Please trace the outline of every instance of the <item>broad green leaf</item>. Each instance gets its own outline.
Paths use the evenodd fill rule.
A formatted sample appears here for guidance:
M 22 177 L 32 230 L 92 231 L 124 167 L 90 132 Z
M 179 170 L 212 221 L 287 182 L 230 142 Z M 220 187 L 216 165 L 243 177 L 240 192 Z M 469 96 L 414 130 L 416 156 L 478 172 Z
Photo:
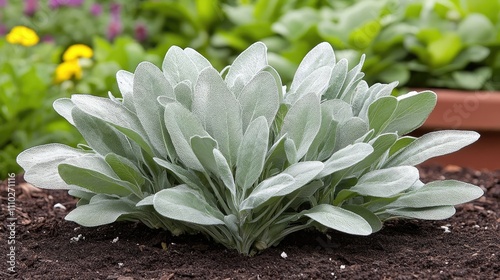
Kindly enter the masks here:
M 240 210 L 253 209 L 261 205 L 273 197 L 278 197 L 287 195 L 299 189 L 314 179 L 317 174 L 323 169 L 323 163 L 315 161 L 308 161 L 306 162 L 300 162 L 292 165 L 283 171 L 282 173 L 267 179 L 260 183 L 244 201 L 240 204 Z
M 185 80 L 189 80 L 191 84 L 195 84 L 197 80 L 198 76 L 198 72 L 196 66 L 186 53 L 180 48 L 176 46 L 172 46 L 167 52 L 164 59 L 162 64 L 162 68 L 163 74 L 170 84 L 173 88 L 179 83 Z
M 286 115 L 284 121 L 283 126 L 281 131 L 281 135 L 287 134 L 290 139 L 293 140 L 297 148 L 297 158 L 300 159 L 306 154 L 310 146 L 314 140 L 319 130 L 321 123 L 321 110 L 319 97 L 313 93 L 310 93 L 297 101 L 290 109 Z
M 442 35 L 439 39 L 435 40 L 428 44 L 427 49 L 429 55 L 430 65 L 433 67 L 437 67 L 445 65 L 449 63 L 456 57 L 463 47 L 463 43 L 459 35 L 455 33 L 447 33 Z
M 210 62 L 208 60 L 195 50 L 191 48 L 185 48 L 184 51 L 185 55 L 189 57 L 196 67 L 199 73 L 204 69 L 212 66 Z
M 141 134 L 139 134 L 134 130 L 122 127 L 113 124 L 109 124 L 112 126 L 123 134 L 131 140 L 131 142 L 135 143 L 146 152 L 149 156 L 153 156 L 153 152 L 151 147 L 148 142 L 147 142 L 145 137 L 146 137 L 145 133 Z
M 389 154 L 389 156 L 391 156 L 404 149 L 405 148 L 415 140 L 418 138 L 411 136 L 403 136 L 405 137 L 400 137 L 391 147 Z
M 360 72 L 365 59 L 365 55 L 361 55 L 360 62 L 347 73 L 345 80 L 340 91 L 339 90 L 340 96 L 337 96 L 337 98 L 349 103 L 356 87 L 364 76 L 364 73 Z
M 298 156 L 297 155 L 297 148 L 294 141 L 291 139 L 287 138 L 284 142 L 284 149 L 286 157 L 287 160 L 289 164 L 294 164 L 298 162 L 299 160 Z
M 264 116 L 267 120 L 268 126 L 271 126 L 279 107 L 280 98 L 276 82 L 272 75 L 268 72 L 261 72 L 253 77 L 243 89 L 240 94 L 236 92 L 236 95 L 241 106 L 242 122 L 242 128 L 245 132 L 247 128 L 252 121 L 260 116 Z
M 389 96 L 394 89 L 397 84 L 375 84 L 369 87 L 365 81 L 362 81 L 358 86 L 354 95 L 351 101 L 351 106 L 352 104 L 354 114 L 363 119 L 363 120 L 367 120 L 368 115 L 368 111 L 371 105 L 375 102 L 384 97 Z
M 348 146 L 334 153 L 329 159 L 324 162 L 324 168 L 316 177 L 318 179 L 331 174 L 338 171 L 345 169 L 352 166 L 356 164 L 368 156 L 374 151 L 371 145 L 364 143 L 356 143 Z
M 186 80 L 177 84 L 174 89 L 175 97 L 176 100 L 189 110 L 191 110 L 192 102 L 194 97 L 193 96 L 192 87 L 190 83 Z M 165 102 L 163 102 L 164 106 Z
M 237 184 L 244 190 L 248 189 L 252 185 L 257 181 L 263 171 L 265 159 L 267 152 L 269 133 L 269 129 L 266 120 L 262 115 L 251 122 L 246 131 L 238 151 L 238 155 L 236 165 L 236 172 L 235 176 Z
M 227 227 L 232 233 L 233 234 L 239 238 L 240 234 L 240 231 L 238 226 L 239 224 L 239 219 L 233 214 L 228 215 L 224 216 L 224 222 Z
M 265 164 L 266 168 L 277 168 L 278 170 L 282 170 L 284 165 L 287 160 L 287 158 L 285 148 L 285 141 L 289 138 L 285 137 L 288 135 L 283 135 L 283 136 L 276 140 L 269 150 L 266 156 L 266 160 Z
M 364 136 L 369 130 L 368 124 L 359 117 L 353 117 L 345 122 L 341 123 L 337 126 L 337 130 L 336 133 L 337 137 L 335 145 L 335 150 L 339 150 L 353 143 L 357 140 Z
M 400 86 L 402 86 L 406 84 L 410 78 L 411 77 L 411 73 L 406 64 L 402 62 L 398 63 L 395 63 L 389 66 L 380 73 L 379 76 L 380 82 L 389 83 L 395 81 L 397 81 Z
M 71 99 L 77 108 L 88 114 L 104 121 L 112 125 L 134 141 L 149 154 L 152 154 L 151 148 L 146 141 L 146 134 L 141 125 L 136 115 L 123 106 L 105 98 L 87 95 L 78 94 L 76 95 L 72 95 Z
M 412 131 L 422 125 L 434 108 L 437 98 L 436 93 L 429 91 L 424 91 L 422 92 L 412 92 L 398 97 L 398 104 L 396 109 L 394 112 L 390 122 L 382 132 L 396 132 L 400 135 L 406 134 Z
M 192 150 L 190 141 L 193 136 L 209 136 L 195 116 L 179 103 L 170 103 L 165 108 L 165 123 L 176 152 L 180 159 L 187 167 L 200 171 L 204 171 L 204 169 L 200 162 Z
M 369 167 L 372 166 L 378 167 L 380 161 L 384 160 L 388 155 L 388 151 L 398 138 L 398 136 L 394 133 L 389 133 L 385 134 L 382 134 L 373 139 L 368 142 L 373 148 L 373 152 L 357 164 L 356 165 L 352 172 L 357 172 Z
M 306 158 L 309 159 L 314 159 L 323 160 L 329 157 L 333 152 L 335 141 L 336 141 L 335 136 L 336 128 L 338 124 L 337 122 L 333 120 L 334 111 L 337 109 L 335 105 L 336 101 L 340 100 L 329 100 L 321 103 L 321 123 L 320 128 L 315 138 L 308 151 Z M 325 156 L 324 154 L 329 152 L 331 153 Z
M 482 189 L 474 185 L 460 181 L 450 180 L 445 180 L 443 181 L 436 181 L 425 184 L 424 186 L 414 191 L 408 192 L 389 205 L 390 208 L 401 207 L 419 208 L 428 207 L 454 205 L 464 203 L 481 197 L 484 193 Z
M 240 105 L 235 97 L 227 87 L 217 71 L 213 68 L 205 68 L 200 74 L 194 91 L 193 112 L 202 122 L 206 130 L 217 142 L 220 150 L 228 160 L 231 167 L 236 163 L 237 153 L 243 135 Z
M 240 205 L 240 211 L 250 209 L 254 209 L 276 195 L 278 193 L 288 187 L 295 181 L 293 177 L 287 174 L 282 173 L 267 179 L 261 182 L 252 192 Z
M 351 105 L 344 101 L 336 99 L 332 100 L 329 100 L 322 103 L 322 109 L 325 109 L 329 111 L 329 113 L 333 115 L 333 119 L 339 123 L 342 123 L 347 121 L 354 117 Z
M 234 199 L 236 196 L 236 187 L 233 174 L 229 165 L 226 158 L 223 155 L 218 149 L 213 149 L 213 154 L 218 172 L 217 174 L 221 179 L 226 187 L 230 192 Z
M 118 86 L 119 89 L 123 99 L 123 105 L 128 109 L 135 113 L 135 107 L 133 103 L 133 88 L 134 74 L 127 71 L 121 70 L 116 73 L 116 78 Z
M 81 190 L 72 189 L 68 190 L 68 195 L 86 200 L 89 202 L 92 198 L 92 197 L 96 195 L 97 194 L 93 193 L 87 191 Z
M 318 150 L 317 160 L 324 160 L 328 158 L 333 154 L 337 140 L 337 134 L 338 124 L 347 120 L 353 117 L 351 106 L 342 100 L 335 99 L 333 100 L 328 100 L 321 103 L 321 108 L 322 116 L 321 127 L 311 147 L 315 149 L 315 145 L 319 145 Z
M 62 162 L 69 159 L 83 156 L 88 153 L 81 150 L 72 148 L 68 146 L 60 144 L 45 144 L 47 145 L 36 146 L 20 153 L 17 157 L 17 163 L 25 170 L 24 179 L 35 186 L 47 189 L 72 189 L 78 187 L 69 185 L 61 178 L 58 172 L 58 165 Z
M 155 195 L 153 202 L 155 210 L 161 215 L 168 218 L 180 221 L 201 225 L 224 225 L 223 215 L 219 210 L 212 207 L 199 195 L 196 194 L 185 185 L 181 185 L 171 188 L 162 190 Z
M 141 200 L 135 205 L 136 207 L 145 206 L 153 206 L 154 197 L 155 195 L 153 194 L 146 197 Z
M 365 81 L 361 81 L 358 85 L 354 94 L 353 95 L 350 103 L 352 107 L 353 114 L 363 119 L 363 120 L 367 120 L 369 106 L 379 98 L 378 94 L 386 85 L 381 84 L 377 83 L 369 87 Z
M 241 89 L 234 89 L 235 84 L 238 77 L 243 82 L 242 86 L 246 85 L 257 73 L 267 65 L 267 46 L 260 42 L 258 42 L 253 44 L 240 54 L 234 61 L 229 70 L 225 79 L 228 87 L 235 92 L 240 91 Z
M 72 99 L 66 98 L 61 98 L 54 101 L 53 106 L 54 110 L 60 115 L 65 118 L 68 122 L 74 126 L 75 126 L 73 119 L 71 114 L 72 110 L 75 106 L 71 100 Z
M 386 96 L 378 99 L 370 105 L 368 111 L 368 115 L 369 127 L 375 130 L 375 135 L 384 130 L 387 125 L 390 121 L 398 105 L 398 102 L 396 98 L 391 96 Z
M 442 131 L 430 132 L 416 139 L 409 144 L 398 153 L 397 153 L 385 163 L 385 167 L 399 166 L 404 165 L 409 165 L 413 166 L 421 163 L 430 158 L 452 153 L 476 141 L 479 137 L 478 133 L 471 131 L 460 131 L 444 130 Z
M 451 74 L 454 80 L 460 88 L 468 90 L 479 90 L 484 87 L 487 82 L 491 80 L 492 74 L 492 69 L 488 67 L 481 67 L 473 71 L 456 71 Z
M 77 107 L 84 112 L 95 117 L 114 125 L 133 131 L 140 136 L 145 134 L 139 121 L 135 115 L 125 107 L 105 98 L 95 96 L 80 94 L 72 95 L 71 100 L 75 105 Z
M 338 207 L 326 204 L 320 204 L 308 210 L 301 212 L 302 215 L 306 216 L 327 227 L 336 230 L 350 234 L 359 235 L 370 235 L 373 231 L 371 225 L 361 216 L 351 211 Z
M 324 42 L 319 44 L 315 47 L 304 57 L 299 66 L 294 76 L 290 89 L 292 92 L 299 88 L 303 82 L 309 78 L 313 72 L 325 66 L 329 68 L 335 65 L 336 60 L 335 55 L 332 48 L 330 44 Z
M 278 91 L 279 103 L 281 104 L 283 100 L 283 97 L 284 87 L 282 83 L 282 79 L 280 75 L 276 69 L 269 65 L 266 66 L 260 71 L 270 73 L 273 77 L 275 81 Z
M 76 158 L 68 159 L 59 164 L 58 169 L 60 176 L 67 184 L 76 185 L 98 194 L 108 194 L 113 195 L 126 196 L 132 193 L 140 194 L 140 189 L 129 182 L 121 180 L 118 176 L 106 162 L 102 157 L 90 154 Z
M 212 138 L 208 136 L 203 137 L 196 135 L 190 138 L 190 145 L 194 153 L 201 164 L 205 170 L 212 172 L 214 174 L 218 174 L 218 171 L 213 153 L 213 149 L 217 148 L 217 142 Z
M 495 39 L 497 32 L 495 27 L 487 17 L 481 14 L 474 13 L 469 15 L 461 21 L 458 25 L 457 31 L 464 43 L 469 44 L 481 44 L 479 45 L 487 44 Z
M 90 227 L 99 226 L 112 223 L 119 220 L 121 216 L 133 213 L 137 211 L 133 206 L 123 201 L 119 200 L 113 200 L 109 199 L 90 204 L 79 206 L 66 215 L 65 220 L 72 221 L 86 227 Z
M 165 78 L 161 70 L 151 63 L 143 62 L 138 65 L 135 71 L 133 85 L 133 102 L 137 116 L 143 127 L 153 148 L 157 151 L 157 155 L 167 156 L 167 151 L 163 139 L 162 131 L 157 126 L 164 126 L 162 123 L 164 112 L 164 107 L 157 102 L 157 98 L 160 96 L 165 96 L 175 101 L 175 96 L 173 88 Z
M 109 153 L 114 153 L 126 157 L 133 156 L 133 149 L 130 142 L 124 135 L 102 120 L 85 113 L 77 108 L 72 109 L 72 117 L 78 130 L 92 149 L 103 156 Z
M 272 25 L 272 30 L 276 33 L 286 38 L 292 42 L 300 40 L 301 37 L 305 36 L 308 32 L 319 20 L 318 11 L 307 6 L 299 9 L 294 9 L 290 10 L 281 17 L 277 22 Z
M 414 208 L 405 208 L 387 209 L 385 212 L 393 216 L 398 217 L 417 219 L 430 220 L 443 220 L 448 218 L 454 215 L 456 211 L 454 206 L 434 206 L 436 207 Z
M 258 0 L 260 1 L 256 1 L 254 11 L 254 18 L 256 18 L 263 21 L 270 22 L 271 22 L 280 16 L 283 6 L 286 5 L 287 0 Z
M 484 60 L 491 52 L 489 48 L 481 45 L 471 45 L 466 48 L 459 53 L 455 59 L 451 63 L 435 69 L 433 69 L 433 75 L 440 76 L 445 75 L 448 73 L 465 69 L 468 64 L 472 62 L 480 62 Z
M 364 207 L 357 205 L 352 204 L 348 205 L 344 205 L 342 208 L 355 213 L 359 215 L 365 219 L 370 225 L 372 229 L 372 233 L 378 232 L 382 228 L 383 224 L 381 220 L 372 212 Z
M 186 184 L 190 187 L 196 189 L 201 189 L 204 185 L 196 175 L 194 172 L 185 169 L 179 165 L 177 165 L 159 158 L 154 158 L 154 161 L 159 165 L 165 168 L 174 174 L 178 177 L 180 181 Z
M 287 174 L 292 176 L 295 180 L 293 184 L 291 185 L 290 189 L 286 190 L 288 192 L 287 194 L 292 192 L 296 189 L 298 189 L 307 184 L 312 180 L 323 170 L 324 166 L 323 162 L 315 161 L 303 161 L 305 162 L 300 162 L 292 165 L 283 171 L 283 174 Z
M 118 176 L 121 180 L 127 181 L 137 186 L 139 190 L 141 186 L 145 183 L 145 179 L 138 168 L 131 161 L 124 157 L 114 154 L 110 153 L 105 156 L 105 160 L 108 164 Z
M 419 178 L 419 173 L 417 168 L 410 166 L 399 166 L 390 168 L 371 171 L 361 176 L 355 186 L 351 187 L 350 190 L 364 196 L 389 197 L 396 195 L 410 188 Z
M 324 94 L 324 98 L 330 100 L 338 98 L 341 93 L 341 90 L 346 79 L 348 71 L 348 61 L 345 59 L 341 59 L 334 67 L 331 72 L 331 76 L 327 90 Z
M 314 93 L 320 98 L 326 90 L 331 76 L 331 72 L 332 68 L 328 66 L 324 66 L 313 71 L 310 75 L 306 77 L 302 83 L 297 86 L 297 88 L 291 88 L 289 92 L 285 96 L 286 102 L 290 104 L 294 104 L 298 100 L 310 93 Z

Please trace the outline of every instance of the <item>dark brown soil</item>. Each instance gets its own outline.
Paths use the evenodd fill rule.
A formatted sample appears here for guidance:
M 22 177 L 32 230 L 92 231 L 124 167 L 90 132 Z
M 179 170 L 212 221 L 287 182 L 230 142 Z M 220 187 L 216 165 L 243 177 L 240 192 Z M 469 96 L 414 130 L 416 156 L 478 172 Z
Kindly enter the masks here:
M 64 221 L 65 214 L 74 207 L 75 201 L 63 191 L 39 191 L 21 183 L 15 187 L 16 194 L 15 273 L 9 273 L 7 261 L 10 250 L 8 243 L 7 186 L 5 181 L 1 186 L 2 208 L 0 238 L 0 279 L 159 279 L 163 280 L 172 279 L 500 279 L 500 209 L 500 171 L 492 172 L 467 170 L 453 166 L 443 167 L 425 167 L 420 170 L 425 181 L 448 178 L 463 180 L 481 186 L 486 192 L 485 196 L 471 203 L 459 206 L 455 216 L 445 221 L 418 221 L 414 220 L 394 221 L 386 224 L 383 230 L 368 237 L 351 236 L 335 232 L 325 235 L 314 232 L 300 232 L 288 237 L 278 246 L 251 258 L 242 256 L 233 251 L 212 243 L 202 236 L 173 237 L 162 231 L 149 229 L 140 224 L 122 223 L 94 228 L 83 228 L 71 222 Z M 62 203 L 68 210 L 52 208 L 57 203 Z M 81 239 L 76 242 L 69 241 L 78 235 Z M 287 258 L 281 256 L 285 251 Z

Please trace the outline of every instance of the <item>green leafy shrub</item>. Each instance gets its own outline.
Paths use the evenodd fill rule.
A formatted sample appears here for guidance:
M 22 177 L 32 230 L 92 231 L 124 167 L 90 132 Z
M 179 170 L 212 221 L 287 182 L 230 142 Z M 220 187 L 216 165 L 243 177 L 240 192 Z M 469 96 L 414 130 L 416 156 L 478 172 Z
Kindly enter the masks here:
M 497 35 L 500 30 L 498 11 L 500 4 L 499 0 L 486 1 L 428 0 L 421 1 L 369 0 L 339 1 L 231 1 L 220 6 L 228 25 L 218 24 L 211 35 L 210 44 L 215 47 L 224 47 L 239 51 L 254 41 L 264 41 L 270 48 L 270 64 L 279 70 L 285 85 L 290 82 L 294 72 L 304 54 L 320 41 L 328 41 L 337 51 L 337 56 L 351 60 L 358 59 L 366 53 L 366 60 L 363 67 L 368 83 L 399 81 L 399 86 L 456 88 L 468 90 L 494 90 L 500 88 L 498 78 L 500 41 Z
M 0 170 L 5 173 L 0 176 L 6 176 L 7 172 L 19 172 L 20 168 L 15 161 L 16 156 L 23 150 L 33 146 L 57 141 L 61 141 L 71 144 L 77 144 L 81 139 L 73 133 L 70 125 L 55 114 L 52 108 L 52 103 L 57 99 L 66 95 L 58 86 L 53 85 L 53 73 L 56 67 L 58 58 L 62 50 L 51 44 L 41 44 L 27 48 L 23 46 L 9 44 L 0 37 L 0 52 L 8 55 L 0 56 Z
M 9 29 L 15 26 L 21 25 L 26 26 L 36 31 L 43 40 L 48 40 L 56 42 L 59 45 L 66 47 L 76 43 L 92 44 L 93 38 L 97 36 L 110 39 L 110 31 L 112 23 L 115 23 L 114 30 L 115 35 L 123 35 L 134 36 L 138 24 L 147 21 L 140 9 L 141 1 L 113 0 L 115 1 L 92 0 L 76 1 L 72 0 L 68 1 L 64 0 L 46 0 L 42 1 L 13 1 L 7 1 L 0 10 L 0 27 L 5 26 Z M 26 8 L 31 6 L 31 13 L 27 13 Z M 154 25 L 152 21 L 147 25 Z M 97 7 L 97 11 L 92 11 Z M 113 13 L 113 9 L 117 10 Z
M 61 142 L 70 145 L 75 145 L 82 141 L 81 135 L 76 131 L 53 110 L 52 104 L 56 99 L 69 96 L 72 91 L 81 92 L 92 92 L 96 95 L 107 96 L 109 90 L 118 90 L 115 77 L 117 71 L 121 69 L 133 70 L 143 60 L 148 60 L 159 64 L 160 58 L 155 55 L 147 53 L 141 45 L 129 37 L 119 37 L 112 43 L 100 38 L 94 38 L 94 46 L 95 56 L 87 61 L 81 79 L 71 79 L 59 84 L 55 82 L 56 68 L 61 59 L 62 49 L 53 43 L 43 42 L 31 47 L 9 44 L 1 37 L 0 42 L 0 52 L 13 54 L 9 56 L 0 56 L 0 70 L 2 74 L 0 78 L 0 170 L 11 172 L 20 172 L 21 170 L 15 159 L 20 152 L 34 146 L 54 142 Z
M 175 234 L 201 232 L 216 241 L 243 254 L 251 254 L 277 244 L 290 233 L 309 228 L 321 230 L 334 229 L 351 234 L 368 235 L 381 229 L 383 221 L 392 218 L 444 219 L 454 214 L 454 205 L 477 198 L 483 194 L 481 188 L 462 182 L 450 180 L 421 183 L 416 165 L 429 158 L 453 152 L 477 140 L 479 134 L 468 131 L 443 131 L 430 133 L 418 138 L 403 136 L 422 124 L 435 105 L 436 95 L 431 91 L 413 92 L 394 98 L 391 93 L 396 84 L 376 84 L 370 87 L 362 80 L 361 63 L 349 70 L 345 59 L 337 60 L 331 46 L 325 42 L 312 49 L 301 63 L 289 89 L 283 87 L 279 75 L 267 62 L 267 49 L 263 43 L 255 43 L 237 57 L 233 64 L 219 73 L 205 58 L 192 49 L 171 48 L 166 55 L 161 70 L 149 62 L 140 63 L 134 73 L 121 71 L 116 74 L 122 98 L 79 95 L 56 100 L 54 109 L 78 129 L 87 142 L 75 148 L 59 144 L 50 144 L 32 148 L 21 153 L 16 160 L 26 170 L 25 179 L 38 187 L 53 189 L 69 189 L 70 194 L 79 198 L 78 207 L 67 215 L 66 219 L 87 226 L 97 226 L 118 221 L 140 221 L 153 228 L 164 228 Z

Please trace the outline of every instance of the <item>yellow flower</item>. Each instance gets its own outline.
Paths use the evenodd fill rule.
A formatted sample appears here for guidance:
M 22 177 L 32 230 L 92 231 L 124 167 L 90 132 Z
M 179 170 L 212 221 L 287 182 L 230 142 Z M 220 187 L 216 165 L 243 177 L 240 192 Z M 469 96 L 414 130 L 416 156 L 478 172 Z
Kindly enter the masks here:
M 15 44 L 19 44 L 25 46 L 31 46 L 35 45 L 39 42 L 39 38 L 35 31 L 27 27 L 23 26 L 16 26 L 6 35 L 6 39 L 8 43 Z
M 71 61 L 76 60 L 80 58 L 91 58 L 93 55 L 93 50 L 89 47 L 83 44 L 75 44 L 71 46 L 64 52 L 63 56 L 63 60 L 66 61 Z
M 73 60 L 71 61 L 62 62 L 62 63 L 58 65 L 55 71 L 55 83 L 60 83 L 64 81 L 72 79 L 72 78 L 81 79 L 82 75 L 82 69 L 79 64 L 77 60 Z

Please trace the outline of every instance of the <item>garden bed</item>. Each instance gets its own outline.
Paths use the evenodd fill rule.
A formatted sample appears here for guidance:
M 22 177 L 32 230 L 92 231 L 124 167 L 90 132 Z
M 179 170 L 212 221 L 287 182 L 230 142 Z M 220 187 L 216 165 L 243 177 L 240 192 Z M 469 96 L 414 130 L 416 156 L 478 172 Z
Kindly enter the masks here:
M 174 237 L 160 230 L 151 230 L 140 224 L 132 223 L 122 223 L 94 228 L 84 228 L 63 219 L 66 213 L 75 207 L 75 200 L 68 196 L 65 191 L 31 190 L 22 184 L 16 187 L 16 215 L 18 223 L 16 230 L 16 274 L 7 274 L 7 263 L 2 259 L 0 278 L 33 279 L 242 279 L 437 279 L 497 279 L 500 275 L 500 232 L 498 227 L 500 220 L 500 171 L 492 172 L 470 170 L 452 166 L 444 167 L 421 167 L 423 181 L 442 179 L 458 179 L 481 186 L 486 192 L 485 196 L 473 202 L 458 206 L 456 215 L 445 221 L 425 221 L 405 220 L 388 222 L 381 231 L 368 237 L 352 236 L 331 231 L 326 235 L 314 232 L 299 232 L 288 237 L 278 246 L 251 258 L 242 256 L 219 245 L 211 243 L 201 236 L 188 236 Z M 6 213 L 7 186 L 5 182 L 0 185 L 2 201 L 2 213 Z M 1 229 L 3 253 L 8 248 L 5 225 Z M 62 203 L 67 210 L 52 208 L 55 203 Z M 7 224 L 6 215 L 1 215 L 2 225 Z M 288 257 L 281 257 L 284 251 Z

